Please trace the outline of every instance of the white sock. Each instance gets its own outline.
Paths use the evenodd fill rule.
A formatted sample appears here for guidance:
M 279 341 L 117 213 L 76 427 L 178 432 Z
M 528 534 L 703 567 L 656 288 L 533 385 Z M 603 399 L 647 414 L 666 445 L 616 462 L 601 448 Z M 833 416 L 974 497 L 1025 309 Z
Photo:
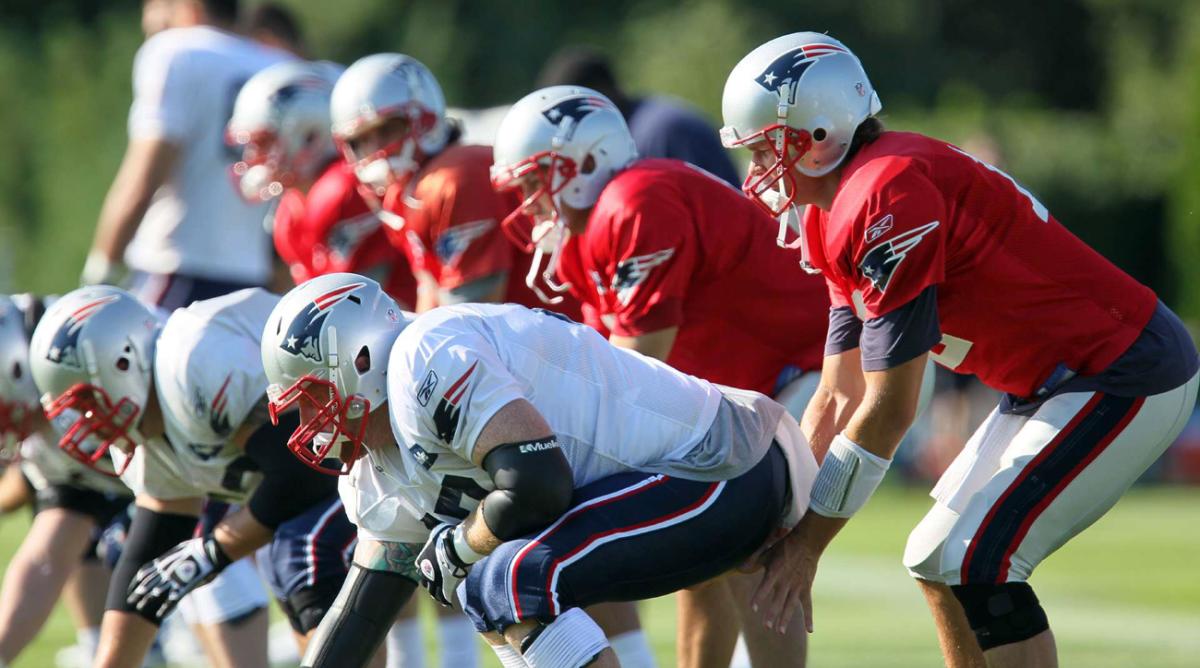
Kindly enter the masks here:
M 645 634 L 640 628 L 617 635 L 609 639 L 610 645 L 617 657 L 622 668 L 656 668 L 656 661 Z
M 479 661 L 478 635 L 472 623 L 465 615 L 457 614 L 451 617 L 438 617 L 438 625 L 441 660 L 440 665 L 444 668 L 477 668 Z
M 425 646 L 419 619 L 414 618 L 397 621 L 390 630 L 386 638 L 387 652 L 386 668 L 425 668 Z
M 89 663 L 94 659 L 98 647 L 99 633 L 99 627 L 90 627 L 76 630 L 77 643 Z
M 506 644 L 504 645 L 489 645 L 496 654 L 504 668 L 528 668 L 528 665 L 517 650 Z
M 571 608 L 545 627 L 523 654 L 526 663 L 532 668 L 579 668 L 585 665 L 605 649 L 609 647 L 608 641 L 600 628 L 582 608 Z

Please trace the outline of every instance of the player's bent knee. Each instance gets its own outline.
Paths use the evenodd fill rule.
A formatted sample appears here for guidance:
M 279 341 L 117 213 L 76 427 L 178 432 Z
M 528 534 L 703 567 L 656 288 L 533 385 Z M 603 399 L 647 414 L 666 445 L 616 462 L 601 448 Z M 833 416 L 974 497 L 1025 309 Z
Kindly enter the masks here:
M 521 652 L 527 664 L 533 668 L 551 667 L 558 668 L 575 668 L 587 665 L 610 646 L 602 630 L 581 608 L 571 608 L 548 624 L 540 627 L 526 637 L 522 645 Z
M 959 518 L 957 514 L 940 504 L 934 506 L 915 528 L 909 534 L 903 556 L 903 565 L 914 578 L 942 584 L 950 584 L 957 581 L 958 569 L 961 559 L 954 554 L 948 554 L 948 548 L 954 543 L 950 539 Z
M 1049 629 L 1047 617 L 1031 587 L 1026 582 L 1011 582 L 998 585 L 982 584 L 952 585 L 951 590 L 964 608 L 968 621 L 981 647 L 984 651 L 1000 646 L 1027 640 Z

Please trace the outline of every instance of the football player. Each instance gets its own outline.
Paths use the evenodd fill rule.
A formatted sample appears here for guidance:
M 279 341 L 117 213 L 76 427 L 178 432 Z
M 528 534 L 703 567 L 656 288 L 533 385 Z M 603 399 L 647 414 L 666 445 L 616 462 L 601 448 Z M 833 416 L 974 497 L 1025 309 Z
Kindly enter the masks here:
M 885 131 L 876 116 L 882 105 L 861 64 L 845 45 L 822 33 L 787 34 L 755 49 L 732 70 L 723 92 L 724 142 L 751 150 L 754 167 L 743 188 L 776 215 L 785 216 L 794 205 L 808 204 L 801 229 L 808 263 L 825 276 L 833 302 L 820 388 L 804 414 L 804 430 L 823 459 L 808 513 L 795 529 L 764 556 L 767 572 L 755 599 L 768 624 L 781 628 L 800 604 L 811 628 L 810 589 L 819 558 L 827 544 L 875 491 L 913 414 L 926 356 L 952 370 L 973 375 L 1005 395 L 931 492 L 937 502 L 910 536 L 903 560 L 930 604 L 948 665 L 1056 666 L 1055 644 L 1045 611 L 1027 581 L 1039 562 L 1102 516 L 1177 436 L 1196 402 L 1198 360 L 1195 345 L 1177 317 L 1154 294 L 1069 233 L 1036 197 L 1004 172 L 941 140 L 912 133 Z M 845 382 L 865 376 L 865 389 Z
M 379 219 L 361 197 L 352 167 L 341 160 L 330 135 L 330 94 L 342 68 L 332 64 L 297 61 L 277 64 L 254 75 L 239 92 L 227 130 L 228 141 L 241 150 L 240 160 L 232 166 L 240 192 L 250 201 L 260 202 L 278 199 L 273 228 L 275 249 L 288 266 L 294 282 L 299 283 L 319 274 L 350 271 L 374 277 L 401 305 L 415 305 L 416 280 L 403 253 L 389 244 Z
M 332 99 L 333 134 L 368 195 L 381 208 L 395 244 L 406 252 L 421 282 L 417 311 L 421 312 L 439 304 L 510 301 L 532 306 L 540 303 L 523 282 L 529 259 L 504 238 L 499 222 L 512 207 L 506 198 L 493 192 L 488 179 L 493 156 L 489 147 L 459 144 L 459 128 L 446 118 L 444 95 L 434 75 L 420 62 L 402 54 L 374 54 L 352 64 L 338 81 Z M 578 303 L 566 302 L 555 308 L 570 315 L 578 315 Z
M 135 56 L 133 72 L 134 97 L 128 119 L 129 141 L 120 167 L 106 196 L 82 278 L 84 284 L 118 281 L 125 263 L 132 271 L 131 290 L 146 302 L 169 310 L 244 287 L 265 284 L 270 275 L 269 241 L 262 228 L 265 206 L 244 203 L 227 180 L 227 167 L 232 158 L 224 141 L 225 126 L 239 88 L 257 71 L 289 57 L 285 52 L 267 48 L 233 32 L 238 12 L 238 0 L 148 0 L 143 3 L 143 29 L 148 37 Z
M 34 331 L 31 346 L 31 367 L 47 415 L 53 418 L 73 410 L 78 417 L 61 439 L 60 448 L 92 465 L 109 455 L 122 479 L 136 494 L 136 511 L 110 586 L 96 666 L 138 666 L 159 623 L 187 593 L 206 583 L 231 564 L 263 547 L 258 559 L 274 593 L 292 625 L 301 648 L 340 588 L 355 535 L 338 500 L 332 479 L 300 464 L 281 446 L 296 424 L 294 416 L 283 418 L 279 427 L 268 423 L 263 395 L 266 385 L 258 353 L 263 324 L 278 298 L 259 289 L 247 289 L 178 310 L 164 322 L 126 291 L 100 286 L 74 291 L 53 304 Z M 202 534 L 192 537 L 201 503 L 205 497 L 243 505 Z
M 99 532 L 120 516 L 132 500 L 130 492 L 114 476 L 110 465 L 104 473 L 79 464 L 53 445 L 57 437 L 42 411 L 29 368 L 29 336 L 49 301 L 28 295 L 0 296 L 0 443 L 9 466 L 4 475 L 15 475 L 19 486 L 31 488 L 34 518 L 28 532 L 5 571 L 3 589 L 0 593 L 0 666 L 13 662 L 44 625 L 61 593 L 75 620 L 79 645 L 89 661 L 95 652 L 104 594 L 98 583 L 106 581 L 109 573 L 94 552 Z
M 829 304 L 823 281 L 802 271 L 793 253 L 773 247 L 773 221 L 729 184 L 686 162 L 668 159 L 638 159 L 631 134 L 618 108 L 595 90 L 572 86 L 556 86 L 538 90 L 514 104 L 501 124 L 495 148 L 494 185 L 501 190 L 520 190 L 525 201 L 504 223 L 516 227 L 527 215 L 549 263 L 539 276 L 549 291 L 566 289 L 585 304 L 590 324 L 611 335 L 610 342 L 665 361 L 681 371 L 715 382 L 756 391 L 779 398 L 798 419 L 817 381 Z M 681 593 L 678 632 L 682 667 L 728 666 L 740 626 L 732 611 L 748 616 L 748 601 L 758 575 L 733 575 L 717 583 Z M 748 649 L 761 662 L 793 661 L 805 654 L 805 632 L 797 625 L 784 641 L 755 624 L 745 626 Z
M 602 601 L 635 600 L 661 595 L 711 578 L 741 563 L 779 528 L 794 523 L 806 502 L 816 463 L 785 408 L 761 394 L 713 385 L 633 352 L 609 345 L 596 331 L 557 314 L 511 305 L 459 305 L 440 308 L 414 319 L 400 312 L 373 281 L 352 274 L 317 277 L 286 295 L 267 321 L 262 350 L 274 413 L 299 405 L 302 423 L 288 444 L 293 453 L 314 467 L 334 455 L 347 475 L 339 487 L 360 539 L 350 577 L 302 661 L 305 666 L 359 666 L 382 638 L 390 617 L 420 582 L 443 605 L 458 598 L 506 666 L 617 666 L 603 632 L 581 607 Z

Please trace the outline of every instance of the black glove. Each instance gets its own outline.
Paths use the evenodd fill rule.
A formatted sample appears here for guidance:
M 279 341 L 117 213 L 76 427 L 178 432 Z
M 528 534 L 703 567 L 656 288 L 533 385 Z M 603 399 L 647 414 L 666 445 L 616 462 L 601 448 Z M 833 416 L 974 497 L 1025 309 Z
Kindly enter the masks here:
M 428 590 L 432 597 L 444 606 L 452 606 L 456 588 L 467 575 L 470 566 L 457 555 L 453 545 L 453 532 L 457 525 L 443 523 L 434 528 L 428 540 L 416 558 L 416 563 L 421 579 L 421 585 Z
M 148 612 L 160 621 L 174 609 L 182 597 L 194 589 L 210 581 L 232 562 L 211 535 L 184 541 L 139 569 L 130 585 L 127 602 L 143 613 Z

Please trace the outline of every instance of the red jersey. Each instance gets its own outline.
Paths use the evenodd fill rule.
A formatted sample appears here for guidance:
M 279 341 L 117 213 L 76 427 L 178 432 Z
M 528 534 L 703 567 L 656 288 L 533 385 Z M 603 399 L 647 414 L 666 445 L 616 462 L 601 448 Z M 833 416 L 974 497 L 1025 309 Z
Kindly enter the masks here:
M 888 132 L 864 148 L 845 166 L 830 212 L 808 206 L 804 223 L 814 265 L 824 272 L 834 306 L 851 306 L 862 320 L 876 319 L 910 302 L 929 287 L 934 285 L 942 340 L 932 351 L 934 360 L 955 371 L 974 374 L 990 387 L 1022 397 L 1032 397 L 1060 364 L 1082 375 L 1096 375 L 1116 360 L 1138 336 L 1154 312 L 1157 300 L 1153 292 L 1128 276 L 1057 223 L 1042 204 L 1006 174 L 941 141 L 911 133 Z
M 443 290 L 450 290 L 500 272 L 508 273 L 505 301 L 532 307 L 546 307 L 524 283 L 532 259 L 508 240 L 498 223 L 519 205 L 513 195 L 496 193 L 491 184 L 492 149 L 486 146 L 450 145 L 423 166 L 409 192 L 401 197 L 395 190 L 389 193 L 385 206 L 405 220 L 404 228 L 390 237 L 395 246 L 404 249 L 415 270 L 428 272 Z M 550 308 L 576 318 L 580 318 L 578 303 L 569 299 Z
M 338 160 L 329 166 L 314 183 L 306 194 L 291 188 L 282 196 L 275 214 L 274 239 L 276 250 L 289 268 L 294 282 L 299 283 L 315 276 L 339 272 L 353 272 L 374 278 L 403 308 L 413 308 L 416 295 L 416 280 L 405 256 L 388 244 L 382 224 L 358 193 L 358 183 L 351 167 Z
M 650 159 L 637 162 L 617 175 L 603 190 L 591 214 L 584 234 L 568 240 L 558 272 L 582 302 L 595 311 L 613 335 L 636 336 L 675 326 L 679 331 L 667 363 L 682 371 L 722 384 L 773 394 L 781 374 L 790 367 L 806 370 L 820 369 L 830 304 L 820 278 L 805 273 L 798 264 L 799 256 L 779 248 L 774 240 L 777 224 L 743 194 L 704 171 L 678 160 Z

